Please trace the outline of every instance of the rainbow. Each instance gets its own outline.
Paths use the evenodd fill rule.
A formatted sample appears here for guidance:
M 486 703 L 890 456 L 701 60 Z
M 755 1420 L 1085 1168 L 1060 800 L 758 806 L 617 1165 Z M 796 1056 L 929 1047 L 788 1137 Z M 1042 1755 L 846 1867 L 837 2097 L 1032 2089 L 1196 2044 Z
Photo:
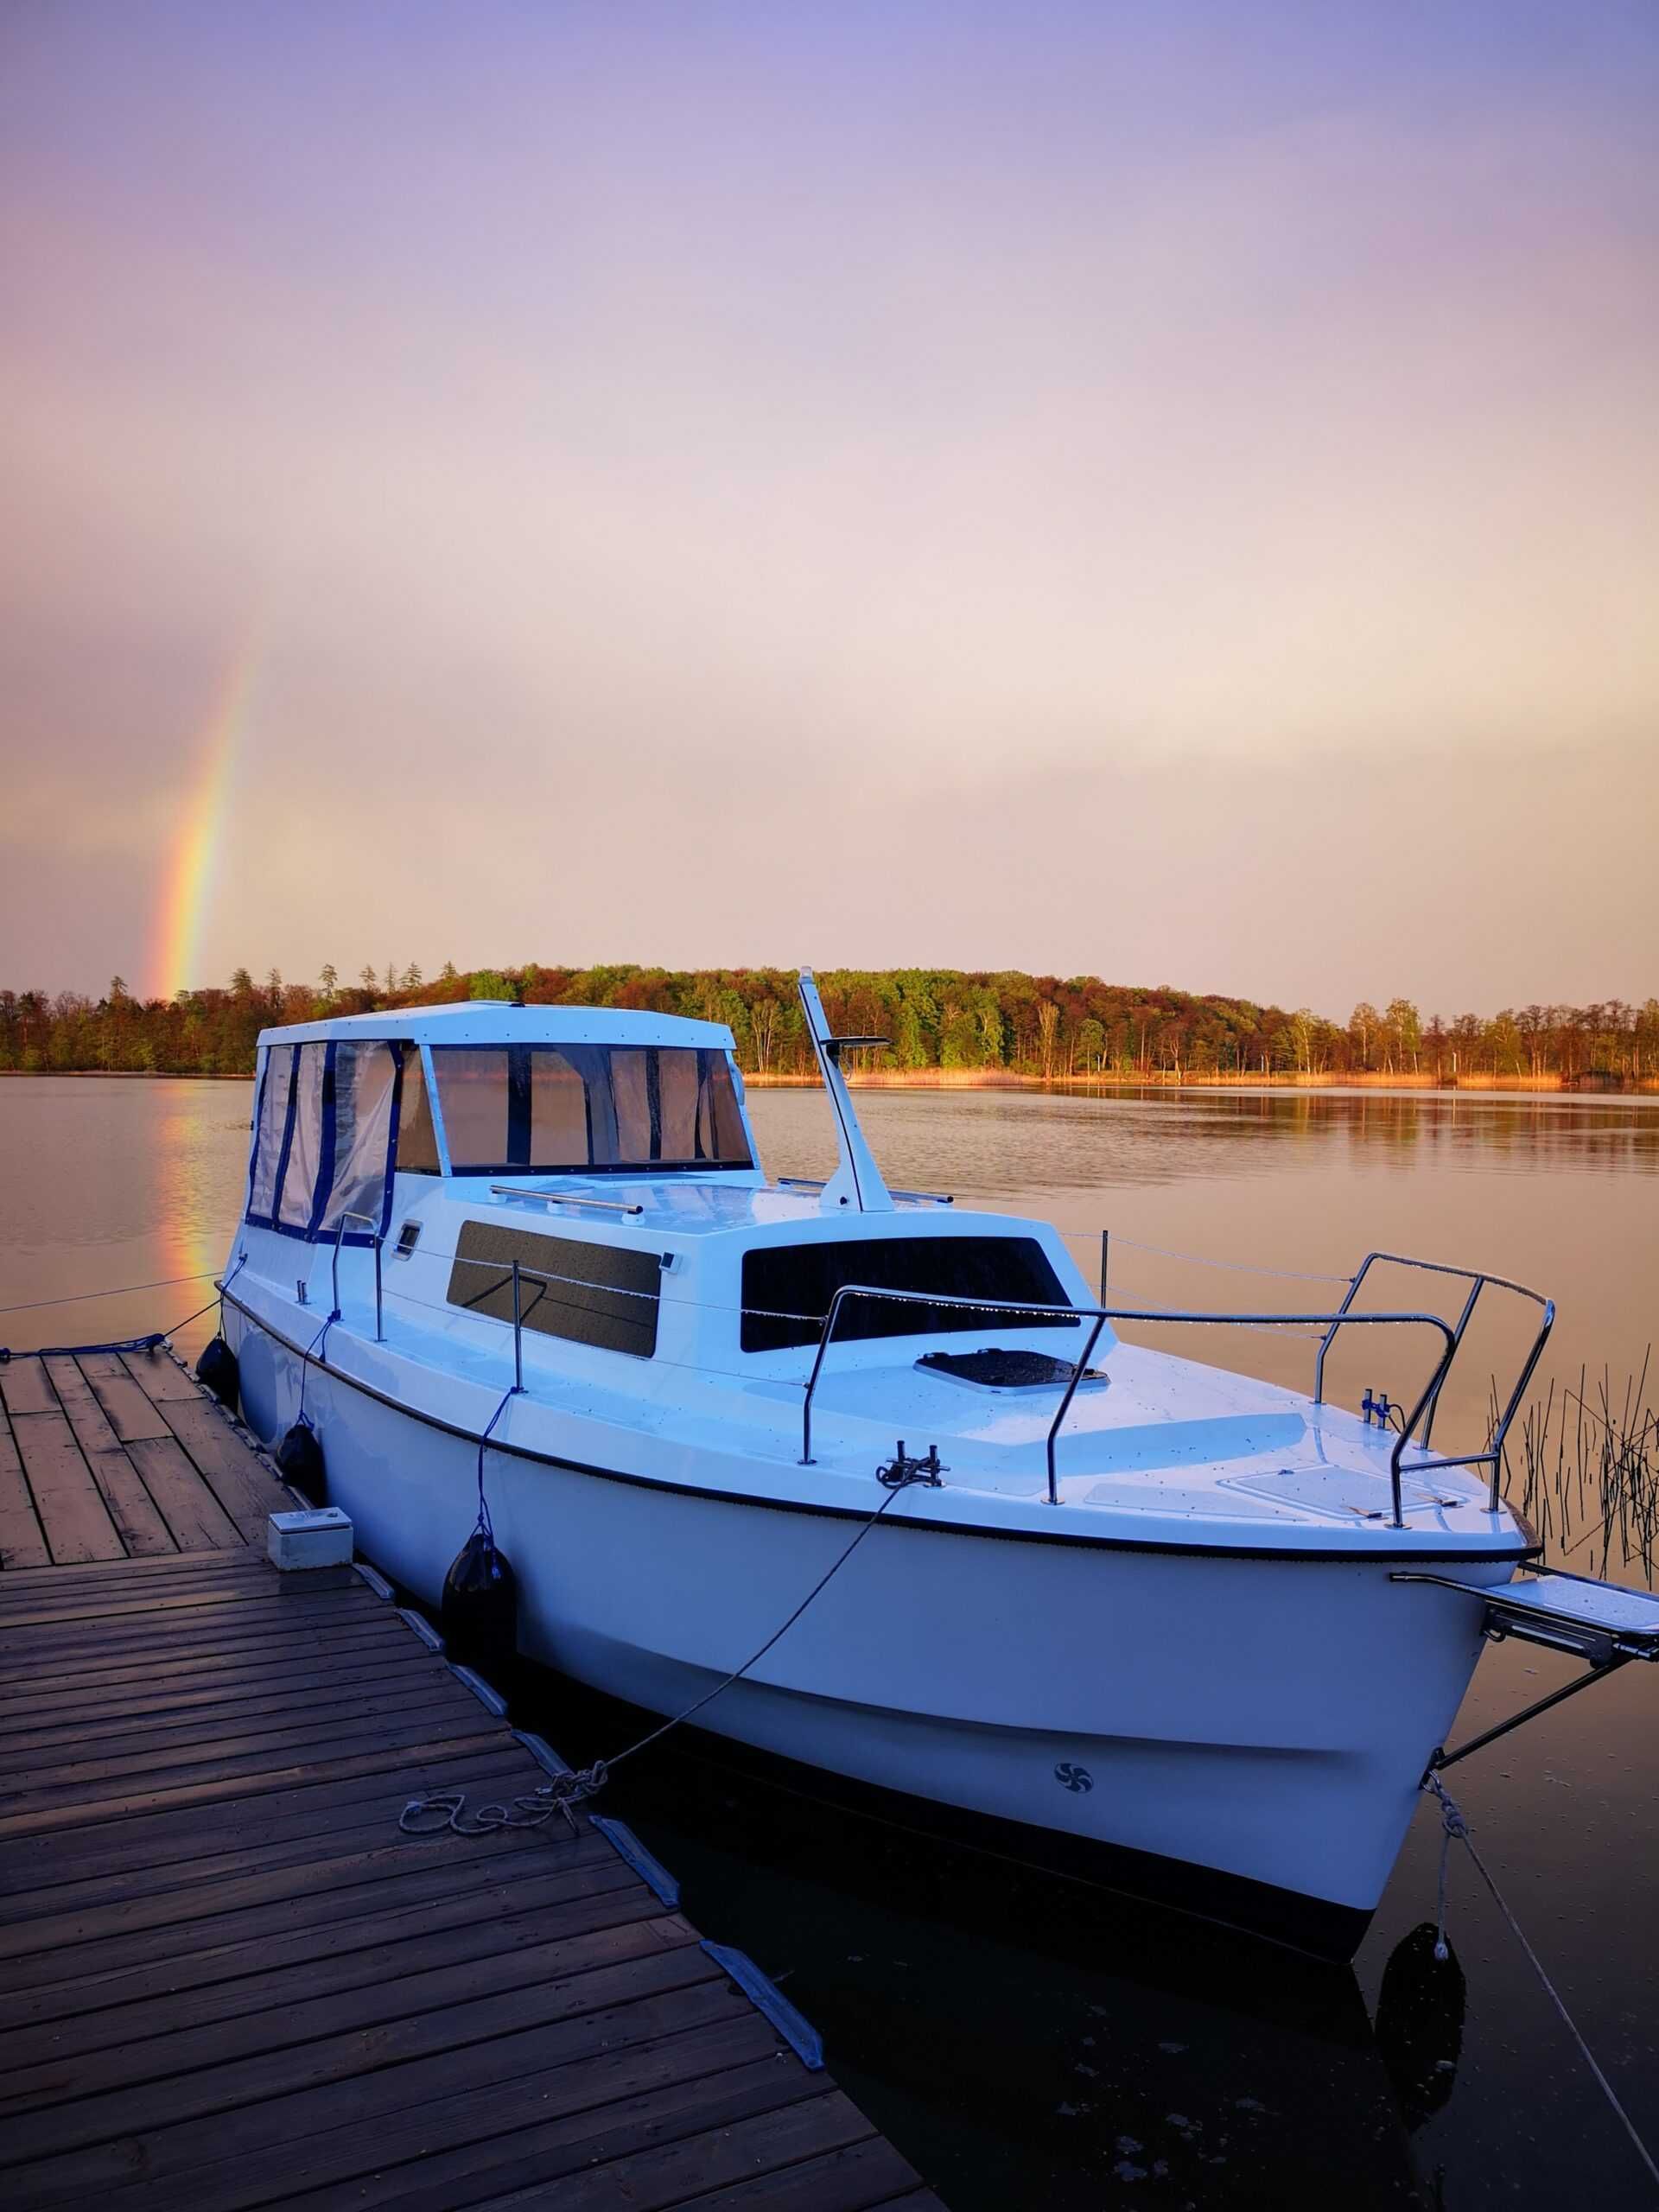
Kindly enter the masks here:
M 201 983 L 202 938 L 213 901 L 237 752 L 246 724 L 257 655 L 251 642 L 233 656 L 221 681 L 206 724 L 155 913 L 149 969 L 154 992 L 166 999 Z

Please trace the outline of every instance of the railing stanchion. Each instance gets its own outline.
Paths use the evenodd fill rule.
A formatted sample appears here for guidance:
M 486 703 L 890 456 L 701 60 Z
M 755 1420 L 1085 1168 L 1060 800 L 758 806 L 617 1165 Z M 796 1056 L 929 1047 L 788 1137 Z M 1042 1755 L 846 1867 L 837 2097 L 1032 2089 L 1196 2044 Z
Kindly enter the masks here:
M 1095 1325 L 1082 1355 L 1075 1365 L 1050 1429 L 1046 1442 L 1046 1459 L 1049 1503 L 1058 1505 L 1057 1456 L 1058 1435 L 1105 1325 L 1106 1316 L 1103 1311 L 1096 1317 Z
M 523 1391 L 521 1294 L 520 1264 L 516 1257 L 512 1261 L 515 1390 Z
M 1460 1346 L 1466 1329 L 1484 1283 L 1484 1277 L 1477 1277 L 1469 1293 L 1455 1329 L 1454 1351 Z M 1432 1393 L 1427 1409 L 1422 1442 L 1425 1452 L 1430 1448 L 1433 1430 L 1445 1376 L 1443 1373 Z
M 343 1211 L 336 1228 L 331 1259 L 332 1309 L 329 1320 L 335 1323 L 342 1318 L 339 1288 L 338 1268 L 341 1245 L 348 1224 L 354 1221 L 362 1223 L 370 1230 L 375 1258 L 376 1298 L 376 1342 L 381 1341 L 381 1286 L 380 1252 L 383 1240 L 374 1217 L 353 1210 Z
M 1103 1306 L 1107 1304 L 1109 1293 L 1109 1230 L 1103 1230 L 1101 1236 L 1101 1248 L 1099 1284 L 1100 1304 Z
M 384 1343 L 382 1256 L 384 1240 L 383 1235 L 377 1230 L 374 1237 L 375 1314 L 375 1343 Z
M 812 1465 L 810 1419 L 812 1397 L 829 1345 L 832 1338 L 843 1299 L 848 1295 L 849 1287 L 843 1286 L 834 1293 L 824 1321 L 804 1401 L 802 1465 Z
M 1376 1255 L 1373 1253 L 1367 1255 L 1351 1279 L 1337 1315 L 1332 1318 L 1321 1340 L 1315 1363 L 1315 1385 L 1313 1395 L 1314 1404 L 1323 1404 L 1323 1376 L 1325 1357 L 1343 1318 L 1346 1317 L 1365 1275 Z

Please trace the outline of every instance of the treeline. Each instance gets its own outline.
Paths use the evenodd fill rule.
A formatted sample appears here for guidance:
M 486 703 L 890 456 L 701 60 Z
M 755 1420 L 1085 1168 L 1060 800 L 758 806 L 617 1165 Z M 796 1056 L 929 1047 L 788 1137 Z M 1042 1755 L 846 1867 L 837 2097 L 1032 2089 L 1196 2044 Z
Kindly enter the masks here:
M 1016 973 L 831 970 L 818 978 L 827 1012 L 839 1032 L 891 1038 L 882 1065 L 899 1070 L 1002 1071 L 1034 1078 L 1160 1079 L 1282 1074 L 1409 1076 L 1446 1083 L 1465 1077 L 1617 1085 L 1659 1077 L 1659 1001 L 1507 1008 L 1492 1016 L 1424 1017 L 1405 999 L 1357 1006 L 1347 1021 L 1217 996 Z M 258 1031 L 275 1024 L 410 1005 L 520 995 L 529 1002 L 627 1006 L 728 1023 L 746 1071 L 781 1075 L 808 1073 L 812 1060 L 789 969 L 676 970 L 626 965 L 578 969 L 531 965 L 462 974 L 449 964 L 429 984 L 416 968 L 364 970 L 353 986 L 327 966 L 315 984 L 288 983 L 273 969 L 262 985 L 239 969 L 226 988 L 181 992 L 171 1000 L 136 998 L 118 976 L 98 1001 L 72 993 L 0 990 L 0 1071 L 221 1074 L 251 1073 Z

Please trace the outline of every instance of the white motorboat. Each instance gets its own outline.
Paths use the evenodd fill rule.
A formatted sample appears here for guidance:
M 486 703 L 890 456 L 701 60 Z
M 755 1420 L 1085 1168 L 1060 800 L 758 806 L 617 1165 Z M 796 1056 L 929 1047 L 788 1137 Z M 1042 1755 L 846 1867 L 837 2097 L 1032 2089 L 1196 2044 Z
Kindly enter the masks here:
M 1535 1541 L 1498 1493 L 1503 1440 L 1551 1325 L 1548 1301 L 1474 1271 L 1435 1268 L 1465 1299 L 1458 1322 L 1359 1301 L 1386 1255 L 1370 1255 L 1321 1332 L 1311 1396 L 1122 1341 L 1053 1228 L 887 1188 L 861 1132 L 841 1067 L 836 1039 L 806 971 L 801 993 L 836 1122 L 841 1164 L 825 1185 L 768 1180 L 758 1161 L 729 1031 L 718 1025 L 626 1010 L 474 1003 L 321 1020 L 263 1035 L 245 1209 L 224 1279 L 225 1325 L 249 1422 L 272 1442 L 303 1419 L 365 1556 L 430 1605 L 486 1498 L 495 1540 L 517 1574 L 523 1653 L 652 1713 L 677 1714 L 740 1669 L 696 1725 L 1033 1859 L 1198 1908 L 1336 1956 L 1351 1953 L 1374 1908 L 1489 1632 L 1529 1636 L 1606 1667 L 1659 1652 L 1659 1603 L 1535 1567 Z M 1494 1287 L 1537 1300 L 1538 1332 L 1485 1451 L 1437 1457 L 1428 1441 L 1438 1398 L 1477 1298 Z M 1321 1399 L 1325 1351 L 1346 1330 L 1386 1342 L 1395 1373 L 1416 1339 L 1416 1403 L 1357 1415 Z

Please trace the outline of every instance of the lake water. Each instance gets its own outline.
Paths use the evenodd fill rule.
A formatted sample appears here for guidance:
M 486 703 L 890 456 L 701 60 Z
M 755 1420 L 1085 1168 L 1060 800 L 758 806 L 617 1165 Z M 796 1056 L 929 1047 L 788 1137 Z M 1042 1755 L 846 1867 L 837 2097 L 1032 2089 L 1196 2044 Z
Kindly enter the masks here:
M 1413 2033 L 1412 1980 L 1389 1955 L 1434 1910 L 1439 1827 L 1425 1806 L 1352 1974 L 1323 1970 L 1171 1916 L 1035 1879 L 747 1781 L 669 1747 L 616 1778 L 608 1799 L 683 1878 L 686 1909 L 706 1933 L 748 1949 L 825 2035 L 831 2069 L 959 2212 L 1010 2207 L 1387 2205 L 1618 2207 L 1652 2200 L 1643 2168 L 1465 1858 L 1452 1858 L 1451 1936 L 1466 1983 L 1466 2018 Z M 1357 1259 L 1373 1247 L 1478 1264 L 1549 1291 L 1561 1314 L 1539 1382 L 1638 1370 L 1659 1317 L 1659 1103 L 1630 1100 L 1205 1092 L 1183 1096 L 865 1091 L 860 1109 L 890 1180 L 1050 1218 L 1069 1231 L 1091 1281 L 1109 1227 L 1112 1296 L 1164 1306 L 1325 1311 Z M 1659 2142 L 1659 1674 L 1634 1667 L 1458 1767 L 1451 1779 L 1484 1857 L 1640 2131 Z M 245 1084 L 48 1078 L 0 1083 L 0 1308 L 121 1284 L 198 1276 L 221 1262 L 238 1208 L 251 1094 Z M 0 1313 L 0 1343 L 82 1343 L 173 1325 L 212 1294 L 188 1279 L 123 1298 Z M 752 1091 L 753 1115 L 773 1173 L 825 1173 L 832 1159 L 823 1100 L 810 1091 Z M 1573 1664 L 1508 1645 L 1486 1655 L 1457 1732 L 1472 1733 L 1574 1675 Z M 1478 1428 L 1490 1386 L 1524 1345 L 1523 1316 L 1491 1298 L 1436 1441 Z M 1313 1346 L 1295 1335 L 1157 1330 L 1157 1340 L 1305 1386 Z M 617 1749 L 612 1715 L 544 1676 L 521 1687 L 540 1725 L 573 1759 Z M 1331 1360 L 1332 1395 L 1409 1387 L 1408 1353 L 1371 1345 Z M 1439 1304 L 1410 1281 L 1378 1287 L 1377 1306 Z M 1287 1273 L 1212 1271 L 1171 1253 Z M 213 1325 L 205 1317 L 179 1338 L 193 1351 Z M 1594 1539 L 1570 1563 L 1600 1571 Z

